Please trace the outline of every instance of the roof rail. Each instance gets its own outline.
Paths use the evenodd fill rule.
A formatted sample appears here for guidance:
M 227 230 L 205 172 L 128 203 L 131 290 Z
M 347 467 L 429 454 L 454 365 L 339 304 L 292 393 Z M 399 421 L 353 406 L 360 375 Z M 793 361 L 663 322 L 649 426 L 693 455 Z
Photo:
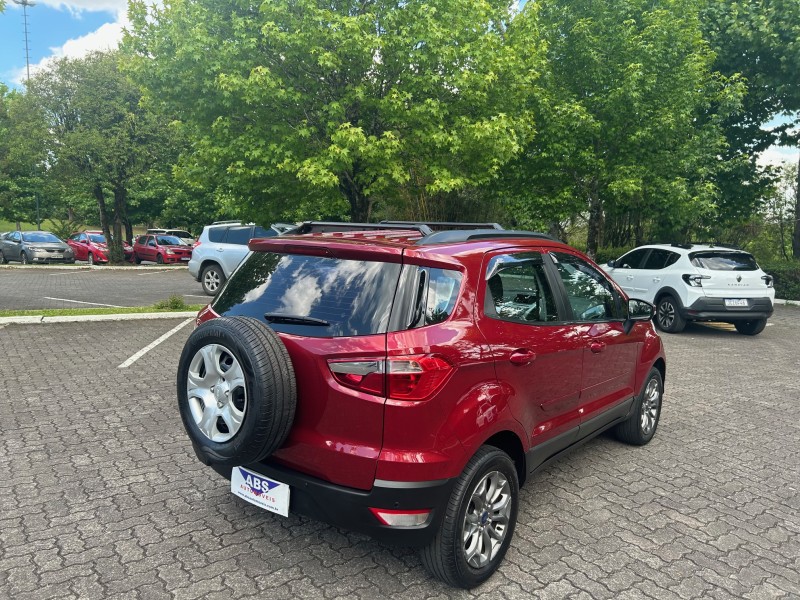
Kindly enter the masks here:
M 423 236 L 427 236 L 433 233 L 430 227 L 421 223 L 406 223 L 402 224 L 394 223 L 361 223 L 339 222 L 308 221 L 300 224 L 296 230 L 291 231 L 291 234 L 324 233 L 335 232 L 378 231 L 394 230 L 392 231 L 414 231 L 419 233 Z
M 540 239 L 552 241 L 559 241 L 551 236 L 543 233 L 517 230 L 477 229 L 473 230 L 457 230 L 439 231 L 431 234 L 417 241 L 415 245 L 425 245 L 453 243 L 486 239 L 515 238 Z
M 737 245 L 706 241 L 692 241 L 685 243 L 670 243 L 671 246 L 680 248 L 685 249 L 690 249 L 694 246 L 700 245 L 740 250 L 743 249 Z
M 223 220 L 221 221 L 216 221 L 211 223 L 211 225 L 235 224 L 241 223 L 241 220 Z
M 484 223 L 462 222 L 412 221 L 404 221 L 384 220 L 379 223 L 389 225 L 424 225 L 435 231 L 448 230 L 483 229 L 503 230 L 502 226 L 495 222 Z

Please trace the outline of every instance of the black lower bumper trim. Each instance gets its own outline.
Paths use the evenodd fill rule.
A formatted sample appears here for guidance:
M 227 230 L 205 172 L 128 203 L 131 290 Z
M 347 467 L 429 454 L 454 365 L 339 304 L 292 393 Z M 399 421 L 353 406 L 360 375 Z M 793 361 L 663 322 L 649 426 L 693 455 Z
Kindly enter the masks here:
M 346 529 L 366 534 L 382 542 L 415 547 L 427 545 L 437 532 L 453 486 L 453 480 L 425 482 L 415 482 L 413 487 L 382 486 L 376 485 L 369 492 L 332 484 L 279 465 L 268 463 L 257 463 L 246 468 L 290 486 L 290 512 L 301 514 Z M 399 510 L 431 509 L 431 515 L 423 526 L 411 528 L 397 528 L 384 525 L 370 512 L 369 507 Z M 230 480 L 231 467 L 212 465 L 215 471 Z
M 747 298 L 747 307 L 725 307 L 724 298 L 700 298 L 691 305 L 681 310 L 681 315 L 688 320 L 700 320 L 728 322 L 757 320 L 770 318 L 774 311 L 772 302 L 768 296 L 759 298 Z M 736 297 L 733 293 L 731 297 Z

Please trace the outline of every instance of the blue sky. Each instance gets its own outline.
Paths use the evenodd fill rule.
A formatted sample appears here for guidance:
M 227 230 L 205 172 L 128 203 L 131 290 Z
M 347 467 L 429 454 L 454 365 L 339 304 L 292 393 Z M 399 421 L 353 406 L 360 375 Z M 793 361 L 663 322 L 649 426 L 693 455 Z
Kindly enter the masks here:
M 28 15 L 30 58 L 32 70 L 48 58 L 64 56 L 76 57 L 97 49 L 105 49 L 116 44 L 125 20 L 126 0 L 36 0 L 36 5 L 27 9 Z M 5 13 L 0 14 L 0 81 L 10 86 L 18 86 L 24 81 L 25 55 L 22 8 L 7 0 Z

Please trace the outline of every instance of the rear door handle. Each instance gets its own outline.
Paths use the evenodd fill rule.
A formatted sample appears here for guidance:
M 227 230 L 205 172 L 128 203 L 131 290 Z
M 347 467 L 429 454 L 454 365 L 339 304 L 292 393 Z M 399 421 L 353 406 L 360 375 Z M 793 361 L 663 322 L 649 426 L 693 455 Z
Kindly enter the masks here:
M 530 363 L 536 358 L 536 354 L 532 350 L 526 349 L 519 349 L 512 352 L 509 358 L 510 362 L 515 365 L 525 365 Z
M 606 344 L 601 342 L 592 342 L 590 345 L 590 350 L 594 353 L 598 353 L 602 352 L 605 348 Z

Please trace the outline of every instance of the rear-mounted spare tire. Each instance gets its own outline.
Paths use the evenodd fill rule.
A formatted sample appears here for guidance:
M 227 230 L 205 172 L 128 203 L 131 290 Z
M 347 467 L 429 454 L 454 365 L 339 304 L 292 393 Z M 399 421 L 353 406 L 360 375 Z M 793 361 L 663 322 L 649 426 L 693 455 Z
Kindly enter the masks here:
M 200 326 L 190 335 L 181 354 L 177 377 L 178 403 L 184 426 L 197 450 L 212 464 L 232 466 L 258 462 L 279 448 L 286 439 L 294 418 L 296 403 L 296 386 L 294 370 L 287 350 L 277 335 L 263 323 L 251 317 L 224 317 L 208 321 Z

